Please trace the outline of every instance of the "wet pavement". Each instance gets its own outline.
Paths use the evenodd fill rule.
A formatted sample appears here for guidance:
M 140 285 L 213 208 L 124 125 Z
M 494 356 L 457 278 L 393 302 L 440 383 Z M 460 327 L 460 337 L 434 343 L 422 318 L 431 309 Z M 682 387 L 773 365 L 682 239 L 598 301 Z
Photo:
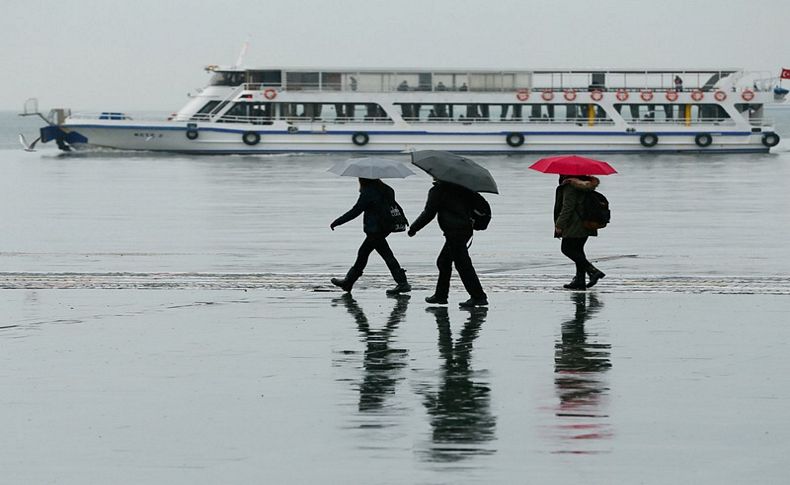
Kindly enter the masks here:
M 491 308 L 463 312 L 453 305 L 464 296 L 455 291 L 448 307 L 426 307 L 419 294 L 390 299 L 377 290 L 361 290 L 352 297 L 336 293 L 264 290 L 21 290 L 4 292 L 4 328 L 0 329 L 2 399 L 0 462 L 7 483 L 117 483 L 119 476 L 126 483 L 659 483 L 784 483 L 790 428 L 785 416 L 790 395 L 785 376 L 790 330 L 785 323 L 788 297 L 763 295 L 500 292 L 491 295 Z
M 489 197 L 495 217 L 489 230 L 475 235 L 471 253 L 489 295 L 490 308 L 464 312 L 456 307 L 465 296 L 456 275 L 448 307 L 428 307 L 422 299 L 432 291 L 441 236 L 434 223 L 412 239 L 396 234 L 389 239 L 414 287 L 411 297 L 389 298 L 382 291 L 392 283 L 382 262 L 375 255 L 351 298 L 332 287 L 327 279 L 345 273 L 361 240 L 361 221 L 330 231 L 327 224 L 354 203 L 357 183 L 324 172 L 338 157 L 196 157 L 108 153 L 61 156 L 51 149 L 29 154 L 10 149 L 0 135 L 0 312 L 0 467 L 3 483 L 373 483 L 377 484 L 540 483 L 786 483 L 785 458 L 790 452 L 788 361 L 790 293 L 789 226 L 783 222 L 790 198 L 781 181 L 790 178 L 790 150 L 784 140 L 771 155 L 608 157 L 620 173 L 604 179 L 601 188 L 612 203 L 613 223 L 588 244 L 588 254 L 608 275 L 590 292 L 563 291 L 573 271 L 550 233 L 555 178 L 525 170 L 532 158 L 480 157 L 499 183 L 503 195 Z M 430 182 L 420 174 L 392 183 L 408 216 L 416 217 Z

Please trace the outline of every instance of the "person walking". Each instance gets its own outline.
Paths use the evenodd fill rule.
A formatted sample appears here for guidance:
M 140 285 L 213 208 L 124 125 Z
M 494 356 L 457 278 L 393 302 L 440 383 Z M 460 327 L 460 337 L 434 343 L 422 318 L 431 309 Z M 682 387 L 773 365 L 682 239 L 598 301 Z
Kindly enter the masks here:
M 331 230 L 354 219 L 364 213 L 363 222 L 363 227 L 366 237 L 359 248 L 356 260 L 344 278 L 331 278 L 332 283 L 347 292 L 351 292 L 353 285 L 363 273 L 371 253 L 375 250 L 383 258 L 397 285 L 385 292 L 392 295 L 409 292 L 411 288 L 406 277 L 405 271 L 399 264 L 386 240 L 391 232 L 390 228 L 386 227 L 385 214 L 395 202 L 395 194 L 393 189 L 382 181 L 378 179 L 359 178 L 360 194 L 356 204 L 347 212 L 333 221 L 330 225 Z
M 600 180 L 593 176 L 579 176 L 559 175 L 559 184 L 555 193 L 554 218 L 555 227 L 554 232 L 554 238 L 561 238 L 561 250 L 563 254 L 574 262 L 576 267 L 576 274 L 570 283 L 563 285 L 565 289 L 582 290 L 593 286 L 606 275 L 586 259 L 584 248 L 589 236 L 597 236 L 597 230 L 585 227 L 581 218 L 582 206 L 586 192 L 595 190 L 600 185 Z M 589 275 L 589 282 L 585 282 L 585 275 Z
M 438 215 L 438 222 L 446 240 L 438 256 L 436 263 L 439 273 L 434 294 L 425 298 L 426 302 L 432 304 L 447 304 L 453 262 L 470 297 L 467 301 L 461 302 L 458 306 L 467 308 L 488 305 L 487 296 L 482 287 L 469 255 L 467 244 L 473 234 L 472 210 L 475 193 L 469 189 L 452 183 L 435 180 L 433 187 L 429 190 L 426 204 L 424 210 L 412 224 L 407 234 L 412 237 Z

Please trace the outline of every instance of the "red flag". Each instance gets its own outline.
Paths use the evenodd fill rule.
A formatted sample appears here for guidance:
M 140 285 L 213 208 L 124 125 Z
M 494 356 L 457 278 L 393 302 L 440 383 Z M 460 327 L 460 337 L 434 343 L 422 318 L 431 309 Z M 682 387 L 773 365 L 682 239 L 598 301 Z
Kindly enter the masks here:
M 790 69 L 783 68 L 780 77 L 782 79 L 790 79 Z

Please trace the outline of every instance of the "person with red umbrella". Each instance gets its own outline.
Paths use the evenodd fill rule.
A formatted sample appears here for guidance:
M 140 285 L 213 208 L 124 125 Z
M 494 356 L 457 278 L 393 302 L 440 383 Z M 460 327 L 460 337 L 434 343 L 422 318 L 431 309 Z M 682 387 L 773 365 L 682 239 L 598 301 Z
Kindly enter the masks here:
M 597 228 L 585 223 L 582 218 L 582 207 L 588 192 L 595 191 L 601 181 L 593 175 L 608 175 L 617 172 L 606 162 L 571 155 L 545 158 L 528 167 L 541 172 L 559 174 L 559 184 L 555 192 L 554 219 L 554 237 L 561 238 L 561 250 L 564 255 L 573 261 L 576 267 L 576 274 L 570 283 L 563 285 L 565 289 L 582 290 L 594 286 L 605 274 L 589 262 L 583 249 L 589 237 L 597 235 Z M 589 275 L 589 281 L 585 280 Z

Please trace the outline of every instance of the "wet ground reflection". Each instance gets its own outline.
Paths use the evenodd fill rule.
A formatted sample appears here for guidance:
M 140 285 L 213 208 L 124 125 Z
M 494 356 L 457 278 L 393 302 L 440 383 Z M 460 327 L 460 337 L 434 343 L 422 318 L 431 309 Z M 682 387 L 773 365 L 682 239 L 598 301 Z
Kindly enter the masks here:
M 473 342 L 478 336 L 487 314 L 487 308 L 476 308 L 468 311 L 468 317 L 457 339 L 453 339 L 448 311 L 447 307 L 430 307 L 425 310 L 434 314 L 438 331 L 438 347 L 443 363 L 441 369 L 441 379 L 437 389 L 424 388 L 421 392 L 424 397 L 424 405 L 429 416 L 432 429 L 432 438 L 431 449 L 423 455 L 427 460 L 444 462 L 460 460 L 473 455 L 490 454 L 496 451 L 483 445 L 495 439 L 496 420 L 491 411 L 490 401 L 491 390 L 488 384 L 480 378 L 480 374 L 474 371 L 471 364 Z
M 612 435 L 606 401 L 609 390 L 604 373 L 611 368 L 610 354 L 611 344 L 599 342 L 598 335 L 585 330 L 585 325 L 603 306 L 595 293 L 583 292 L 574 292 L 570 296 L 575 309 L 573 318 L 562 323 L 560 337 L 555 344 L 555 389 L 559 401 L 555 411 L 559 441 L 561 448 L 554 453 L 589 454 L 605 452 L 609 450 L 603 445 Z
M 391 298 L 395 303 L 384 327 L 380 329 L 373 328 L 363 310 L 349 292 L 333 301 L 343 305 L 355 320 L 359 333 L 366 345 L 363 360 L 363 376 L 362 381 L 359 385 L 359 403 L 358 408 L 360 412 L 373 412 L 384 408 L 387 397 L 393 395 L 399 378 L 399 371 L 407 365 L 406 361 L 408 354 L 407 350 L 390 348 L 391 339 L 399 324 L 404 320 L 410 297 L 406 294 Z

